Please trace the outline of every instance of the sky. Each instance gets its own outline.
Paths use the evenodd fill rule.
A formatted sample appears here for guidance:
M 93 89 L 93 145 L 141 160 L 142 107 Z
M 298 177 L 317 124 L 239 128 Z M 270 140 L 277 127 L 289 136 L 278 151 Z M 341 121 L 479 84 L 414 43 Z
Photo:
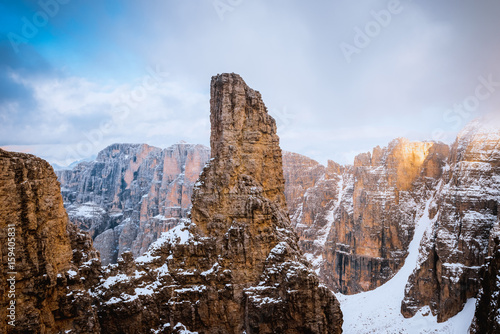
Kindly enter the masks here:
M 91 156 L 112 143 L 145 143 L 160 147 L 167 147 L 182 140 L 210 146 L 209 89 L 211 76 L 226 72 L 239 73 L 249 86 L 260 91 L 270 114 L 276 119 L 282 149 L 306 155 L 324 164 L 329 160 L 345 164 L 352 163 L 355 155 L 389 143 L 394 138 L 405 137 L 411 140 L 433 140 L 451 143 L 460 129 L 473 119 L 487 113 L 497 113 L 500 105 L 500 36 L 500 1 L 406 0 L 375 1 L 321 0 L 310 2 L 295 0 L 209 0 L 187 1 L 175 0 L 125 1 L 97 0 L 42 0 L 38 1 L 2 0 L 0 4 L 0 148 L 31 153 L 62 166 Z

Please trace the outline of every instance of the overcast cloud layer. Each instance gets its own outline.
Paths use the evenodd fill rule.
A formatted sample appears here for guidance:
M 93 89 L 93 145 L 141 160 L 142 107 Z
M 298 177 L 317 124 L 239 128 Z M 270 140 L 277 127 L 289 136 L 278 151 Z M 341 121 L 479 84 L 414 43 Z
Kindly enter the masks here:
M 0 4 L 0 146 L 12 150 L 31 152 L 61 166 L 94 154 L 113 142 L 131 142 L 166 147 L 181 140 L 209 145 L 209 85 L 211 76 L 223 72 L 235 72 L 241 75 L 249 86 L 260 91 L 270 112 L 276 119 L 283 149 L 304 154 L 324 163 L 329 159 L 342 163 L 351 163 L 355 154 L 371 150 L 376 145 L 384 146 L 395 137 L 406 137 L 412 140 L 441 140 L 450 143 L 458 131 L 470 120 L 485 113 L 497 113 L 500 100 L 500 19 L 500 2 L 492 0 L 480 1 L 318 1 L 312 2 L 284 0 L 114 1 L 41 0 L 35 1 L 5 1 Z

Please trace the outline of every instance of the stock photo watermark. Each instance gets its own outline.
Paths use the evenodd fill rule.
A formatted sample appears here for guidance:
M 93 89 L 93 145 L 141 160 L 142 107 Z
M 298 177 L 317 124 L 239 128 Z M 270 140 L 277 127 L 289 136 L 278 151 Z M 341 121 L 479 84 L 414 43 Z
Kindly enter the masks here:
M 130 93 L 122 95 L 119 102 L 114 107 L 112 111 L 112 119 L 107 121 L 103 121 L 98 128 L 89 131 L 82 134 L 85 138 L 78 143 L 75 148 L 68 147 L 65 162 L 68 165 L 83 158 L 90 156 L 101 144 L 105 136 L 113 130 L 117 123 L 126 119 L 131 112 L 137 109 L 141 102 L 145 100 L 151 92 L 161 85 L 170 74 L 161 70 L 159 66 L 155 68 L 149 67 L 145 68 L 147 73 L 142 79 L 141 84 L 136 85 Z
M 386 9 L 382 9 L 378 11 L 372 10 L 370 13 L 372 20 L 368 21 L 362 27 L 356 26 L 353 29 L 355 33 L 351 43 L 341 42 L 339 46 L 344 57 L 348 63 L 352 63 L 352 57 L 361 53 L 363 49 L 367 48 L 373 40 L 380 35 L 382 31 L 390 25 L 394 16 L 400 14 L 404 8 L 399 0 L 390 0 Z
M 473 94 L 466 97 L 459 103 L 454 104 L 452 108 L 446 110 L 443 114 L 443 120 L 450 125 L 456 130 L 460 128 L 471 117 L 472 113 L 478 110 L 482 102 L 490 98 L 496 91 L 499 86 L 500 88 L 500 81 L 495 81 L 492 74 L 490 74 L 486 77 L 481 75 L 477 79 L 479 83 L 476 87 Z M 442 128 L 433 130 L 432 137 L 434 141 L 447 141 L 447 136 Z
M 15 224 L 8 224 L 7 229 L 7 251 L 7 272 L 6 279 L 8 288 L 6 292 L 8 300 L 7 313 L 7 324 L 11 326 L 15 326 L 16 314 L 16 280 L 17 276 L 16 267 L 16 228 Z
M 235 10 L 236 7 L 240 6 L 243 2 L 243 0 L 213 0 L 212 4 L 220 20 L 222 21 L 224 20 L 224 16 L 227 12 L 231 12 Z
M 282 132 L 284 131 L 294 122 L 295 118 L 295 114 L 291 112 L 289 112 L 287 106 L 285 106 L 280 109 L 274 109 L 270 110 L 270 114 L 275 118 L 277 126 L 277 130 L 278 132 Z
M 38 34 L 40 29 L 44 27 L 49 23 L 50 19 L 55 17 L 59 13 L 61 6 L 70 2 L 70 0 L 41 0 L 37 2 L 40 10 L 36 11 L 29 19 L 25 16 L 21 17 L 22 25 L 19 33 L 13 32 L 9 32 L 7 35 L 12 47 L 16 53 L 19 53 L 19 45 L 29 43 L 29 39 L 35 38 Z

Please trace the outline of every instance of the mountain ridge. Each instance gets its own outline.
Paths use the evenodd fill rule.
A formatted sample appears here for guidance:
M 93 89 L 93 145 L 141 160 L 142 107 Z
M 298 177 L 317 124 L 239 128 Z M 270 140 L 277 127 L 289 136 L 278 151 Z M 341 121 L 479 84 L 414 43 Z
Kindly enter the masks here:
M 283 160 L 285 183 L 285 195 L 292 224 L 300 236 L 299 243 L 306 256 L 327 286 L 334 291 L 351 294 L 374 289 L 391 279 L 403 265 L 416 223 L 418 213 L 441 186 L 440 182 L 450 183 L 450 161 L 459 161 L 466 152 L 475 159 L 494 154 L 496 148 L 489 143 L 484 147 L 480 143 L 495 135 L 498 128 L 490 122 L 484 131 L 481 121 L 474 121 L 462 130 L 459 138 L 454 145 L 432 142 L 412 142 L 404 138 L 397 138 L 384 147 L 375 147 L 371 152 L 359 154 L 351 165 L 341 165 L 330 160 L 326 166 L 305 156 L 290 152 L 283 152 Z M 427 304 L 433 304 L 430 308 L 440 321 L 445 321 L 460 311 L 467 300 L 462 297 L 435 305 L 431 298 L 426 297 L 412 305 L 410 300 L 421 293 L 425 294 L 422 289 L 409 282 L 409 291 L 402 302 L 402 313 L 409 318 Z M 475 273 L 477 282 L 469 285 L 466 295 L 470 297 L 476 296 L 480 285 L 479 274 Z M 478 175 L 498 184 L 495 174 L 485 174 L 480 170 Z M 475 151 L 467 150 L 467 144 L 476 141 L 480 147 Z M 433 218 L 437 212 L 437 207 L 433 205 L 430 212 Z M 495 194 L 492 203 L 498 203 L 498 198 Z M 448 279 L 450 287 L 455 285 Z M 408 311 L 411 304 L 414 311 Z M 499 161 L 495 155 L 493 161 Z M 431 243 L 426 235 L 426 242 Z M 481 247 L 483 254 L 486 248 Z M 454 306 L 448 308 L 447 303 Z

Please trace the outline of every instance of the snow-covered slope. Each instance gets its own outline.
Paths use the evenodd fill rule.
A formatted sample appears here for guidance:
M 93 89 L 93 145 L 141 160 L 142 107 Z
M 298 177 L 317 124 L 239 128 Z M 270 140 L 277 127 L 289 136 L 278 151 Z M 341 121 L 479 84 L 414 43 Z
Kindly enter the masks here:
M 313 161 L 297 154 L 289 153 L 284 155 L 284 166 L 287 179 L 286 195 L 292 221 L 301 239 L 301 246 L 315 266 L 325 284 L 333 290 L 348 294 L 371 290 L 388 281 L 403 265 L 409 244 L 413 236 L 417 211 L 423 209 L 427 200 L 432 194 L 442 175 L 449 150 L 446 144 L 429 142 L 412 142 L 402 137 L 393 141 L 385 148 L 375 147 L 371 153 L 364 153 L 357 156 L 353 166 L 341 166 L 331 161 L 324 167 Z
M 416 226 L 414 237 L 410 244 L 408 255 L 403 266 L 393 278 L 383 285 L 374 290 L 353 295 L 347 295 L 337 294 L 344 317 L 343 333 L 347 334 L 378 333 L 406 333 L 410 334 L 433 333 L 451 333 L 455 334 L 466 333 L 473 317 L 475 306 L 475 299 L 470 299 L 460 313 L 445 322 L 437 323 L 437 316 L 432 316 L 429 308 L 422 308 L 413 318 L 404 318 L 400 311 L 405 288 L 408 278 L 417 264 L 417 260 L 419 252 L 419 245 L 426 229 L 431 228 L 431 220 L 429 216 L 429 206 L 431 202 L 430 199 Z

